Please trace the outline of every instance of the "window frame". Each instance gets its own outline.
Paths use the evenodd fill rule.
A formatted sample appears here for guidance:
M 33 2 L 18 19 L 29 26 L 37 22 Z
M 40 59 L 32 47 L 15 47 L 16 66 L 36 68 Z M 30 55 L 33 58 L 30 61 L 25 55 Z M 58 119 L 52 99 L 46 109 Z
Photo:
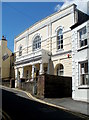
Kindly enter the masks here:
M 89 85 L 89 79 L 88 81 L 89 75 L 89 74 L 88 70 L 89 72 L 88 67 L 88 63 L 89 65 L 88 60 L 85 61 L 81 62 L 79 62 L 79 72 L 80 70 L 79 75 L 79 85 L 83 86 L 88 85 Z M 87 65 L 87 72 L 85 69 L 86 63 Z M 84 66 L 85 67 L 82 66 L 83 64 Z M 84 68 L 84 69 L 83 70 L 83 68 Z
M 33 41 L 33 51 L 35 51 L 39 49 L 41 49 L 41 39 L 40 35 L 39 35 L 35 36 L 35 37 Z M 40 38 L 37 38 L 38 37 Z
M 19 56 L 22 56 L 22 46 L 20 46 L 19 49 Z
M 57 68 L 57 76 L 64 76 L 64 67 L 63 64 L 59 64 Z M 62 65 L 63 68 L 61 69 L 60 69 Z M 62 73 L 62 74 L 59 73 L 63 72 Z
M 63 29 L 61 28 L 60 27 L 57 31 L 57 50 L 62 50 L 63 48 Z M 60 32 L 60 30 L 61 30 L 61 31 Z
M 80 48 L 84 47 L 88 45 L 87 34 L 87 30 L 86 25 L 77 31 L 78 33 L 78 43 L 79 45 L 78 44 L 79 48 Z M 80 34 L 81 32 L 81 36 Z

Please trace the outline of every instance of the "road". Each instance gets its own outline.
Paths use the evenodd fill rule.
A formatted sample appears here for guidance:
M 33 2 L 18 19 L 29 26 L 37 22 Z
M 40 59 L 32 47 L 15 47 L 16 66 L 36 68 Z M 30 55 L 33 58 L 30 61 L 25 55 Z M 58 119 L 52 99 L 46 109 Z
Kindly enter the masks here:
M 8 115 L 11 119 L 12 120 L 85 120 L 83 119 L 63 110 L 52 107 L 49 106 L 35 101 L 35 100 L 30 99 L 25 93 L 13 90 L 14 89 L 9 89 L 9 90 L 5 88 L 6 89 L 2 89 L 2 109 L 6 115 Z M 5 120 L 4 117 L 3 120 Z

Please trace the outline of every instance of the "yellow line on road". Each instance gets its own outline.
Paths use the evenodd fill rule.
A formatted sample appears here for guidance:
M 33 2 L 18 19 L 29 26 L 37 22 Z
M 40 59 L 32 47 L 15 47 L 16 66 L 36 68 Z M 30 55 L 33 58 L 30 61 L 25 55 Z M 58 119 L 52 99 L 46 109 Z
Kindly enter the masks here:
M 50 103 L 44 101 L 36 98 L 36 97 L 33 96 L 29 93 L 20 89 L 16 88 L 9 88 L 5 86 L 2 86 L 2 88 L 6 88 L 11 90 L 12 89 L 16 91 L 19 91 L 24 93 L 30 98 L 36 101 L 50 106 L 61 109 L 76 116 L 78 116 L 82 118 L 86 118 L 86 120 L 89 120 L 89 116 L 88 118 L 86 114 L 85 116 L 84 114 L 73 111 L 72 111 L 67 108 L 60 106 Z

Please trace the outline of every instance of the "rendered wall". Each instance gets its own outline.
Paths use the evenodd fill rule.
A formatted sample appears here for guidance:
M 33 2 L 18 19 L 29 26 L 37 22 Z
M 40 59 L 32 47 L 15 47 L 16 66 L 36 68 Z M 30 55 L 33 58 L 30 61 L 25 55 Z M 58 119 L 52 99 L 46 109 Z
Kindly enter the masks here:
M 87 22 L 86 22 L 77 27 L 73 30 L 72 39 L 72 87 L 73 85 L 72 89 L 73 93 L 72 91 L 72 97 L 74 100 L 85 101 L 85 102 L 89 102 L 89 94 L 88 96 L 89 90 L 89 85 L 81 85 L 80 82 L 80 77 L 78 76 L 80 76 L 79 72 L 80 74 L 79 67 L 79 62 L 82 62 L 88 60 L 88 71 L 89 69 L 89 54 L 88 56 L 89 52 L 89 48 L 85 46 L 85 48 L 83 49 L 79 49 L 78 40 L 79 42 L 77 31 L 84 27 L 85 25 L 87 29 L 87 33 L 88 37 L 87 35 L 88 43 L 88 47 L 89 45 L 89 24 L 87 24 L 89 21 Z M 89 75 L 89 72 L 88 73 Z

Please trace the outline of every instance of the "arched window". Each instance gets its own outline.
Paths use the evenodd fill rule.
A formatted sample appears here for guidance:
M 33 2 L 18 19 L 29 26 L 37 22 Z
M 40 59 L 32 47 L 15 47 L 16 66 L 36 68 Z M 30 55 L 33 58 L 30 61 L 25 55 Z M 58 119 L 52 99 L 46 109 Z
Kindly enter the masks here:
M 57 75 L 59 76 L 63 76 L 64 74 L 64 68 L 62 64 L 59 64 L 58 68 L 57 66 Z
M 41 37 L 40 36 L 36 36 L 33 41 L 33 51 L 37 49 L 40 49 L 41 47 Z
M 63 35 L 62 31 L 64 31 L 60 28 L 57 32 L 57 49 L 63 49 Z
M 19 56 L 22 56 L 22 46 L 20 46 L 19 49 Z

